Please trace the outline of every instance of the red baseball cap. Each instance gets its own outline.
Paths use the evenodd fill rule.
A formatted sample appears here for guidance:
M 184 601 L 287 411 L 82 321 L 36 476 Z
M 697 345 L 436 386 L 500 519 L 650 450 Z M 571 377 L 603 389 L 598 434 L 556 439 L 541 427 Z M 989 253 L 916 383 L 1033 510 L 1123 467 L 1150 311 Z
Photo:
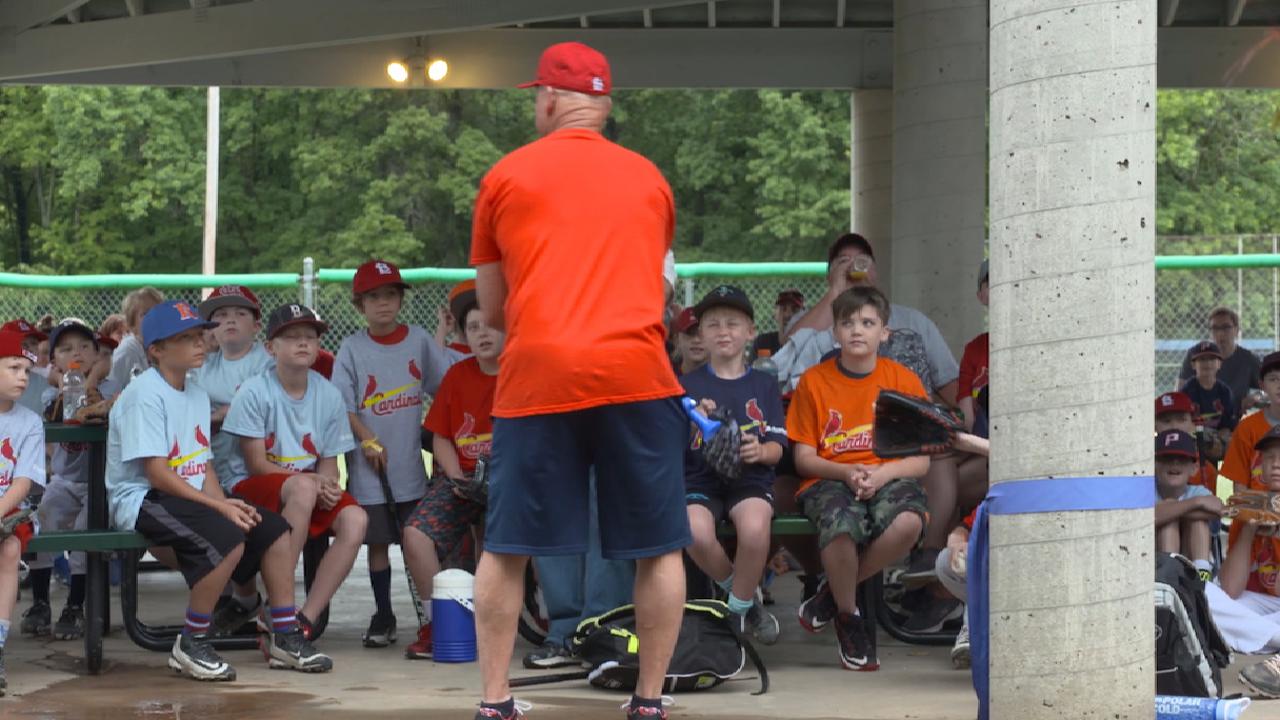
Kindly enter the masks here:
M 681 311 L 674 321 L 674 327 L 677 332 L 682 333 L 688 333 L 697 327 L 698 323 L 698 317 L 693 307 L 688 307 Z
M 259 301 L 255 294 L 247 287 L 239 285 L 224 285 L 214 290 L 199 306 L 199 313 L 204 320 L 209 320 L 216 310 L 226 307 L 242 307 L 252 311 L 256 320 L 261 318 L 261 309 Z
M 356 271 L 353 283 L 353 292 L 357 294 L 363 294 L 387 285 L 396 285 L 405 289 L 410 288 L 402 279 L 398 266 L 388 261 L 375 259 L 362 264 Z
M 22 343 L 26 336 L 23 333 L 11 331 L 6 329 L 0 329 L 0 357 L 21 357 L 28 360 L 34 365 L 37 361 L 36 356 L 22 347 Z
M 804 306 L 804 296 L 798 289 L 787 289 L 778 294 L 775 304 L 777 306 L 791 306 L 799 308 Z
M 6 323 L 0 327 L 0 332 L 10 332 L 19 334 L 22 337 L 33 336 L 42 341 L 48 339 L 48 336 L 24 319 L 20 318 Z
M 1183 412 L 1195 415 L 1196 413 L 1193 403 L 1189 396 L 1181 392 L 1167 392 L 1157 397 L 1155 404 L 1155 415 L 1157 416 L 1168 413 Z
M 609 95 L 612 88 L 610 67 L 604 54 L 580 42 L 565 42 L 549 46 L 542 54 L 539 61 L 536 79 L 516 86 L 522 88 L 541 86 L 551 87 L 593 95 Z
M 100 346 L 103 346 L 113 350 L 117 348 L 119 343 L 109 335 L 103 334 L 97 334 L 97 340 Z

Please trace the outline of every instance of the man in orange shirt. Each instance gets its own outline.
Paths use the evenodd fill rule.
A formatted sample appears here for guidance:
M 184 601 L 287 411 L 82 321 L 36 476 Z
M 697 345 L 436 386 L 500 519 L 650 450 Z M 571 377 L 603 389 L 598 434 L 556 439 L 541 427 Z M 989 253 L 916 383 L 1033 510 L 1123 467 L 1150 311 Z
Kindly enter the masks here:
M 1280 351 L 1266 356 L 1260 365 L 1260 377 L 1262 389 L 1270 403 L 1261 410 L 1246 417 L 1237 425 L 1220 469 L 1220 475 L 1233 481 L 1235 490 L 1249 489 L 1260 490 L 1268 489 L 1261 478 L 1262 472 L 1259 455 L 1254 449 L 1257 442 L 1273 428 L 1280 424 Z
M 636 559 L 635 599 L 641 655 L 637 688 L 627 711 L 627 719 L 666 718 L 660 692 L 681 621 L 685 588 L 681 551 L 691 540 L 684 499 L 683 449 L 688 423 L 677 400 L 682 392 L 665 353 L 663 264 L 674 235 L 674 204 L 668 184 L 652 162 L 605 139 L 600 133 L 611 109 L 609 65 L 603 55 L 581 43 L 561 43 L 543 52 L 536 80 L 535 124 L 542 138 L 505 156 L 483 177 L 475 203 L 471 261 L 477 268 L 477 294 L 488 326 L 508 333 L 496 388 L 485 549 L 476 577 L 477 631 L 484 697 L 476 719 L 512 720 L 523 716 L 511 697 L 507 679 L 528 556 L 577 555 L 587 551 L 589 468 L 595 466 L 602 554 L 606 559 Z
M 814 596 L 802 603 L 798 612 L 802 627 L 816 633 L 834 618 L 842 666 L 850 670 L 873 671 L 879 666 L 864 625 L 875 620 L 862 618 L 856 604 L 856 585 L 907 554 L 920 538 L 928 518 L 925 496 L 917 480 L 928 472 L 930 460 L 926 455 L 888 462 L 872 452 L 873 406 L 881 388 L 927 398 L 926 390 L 917 375 L 896 361 L 877 357 L 880 344 L 887 339 L 890 308 L 887 298 L 873 286 L 854 286 L 836 297 L 831 306 L 840 354 L 806 371 L 798 383 L 787 417 L 788 436 L 794 444 L 795 465 L 803 480 L 796 498 L 801 510 L 818 527 L 821 558 L 827 577 Z

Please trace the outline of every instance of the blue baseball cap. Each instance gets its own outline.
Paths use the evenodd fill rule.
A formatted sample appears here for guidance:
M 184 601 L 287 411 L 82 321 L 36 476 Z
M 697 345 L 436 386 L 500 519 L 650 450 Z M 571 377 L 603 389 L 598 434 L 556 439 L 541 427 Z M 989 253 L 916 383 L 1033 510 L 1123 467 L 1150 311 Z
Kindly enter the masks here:
M 185 301 L 178 300 L 160 303 L 149 310 L 145 315 L 142 322 L 142 332 L 144 347 L 148 348 L 157 341 L 164 340 L 192 329 L 206 329 L 216 327 L 219 323 L 203 320 L 197 310 Z

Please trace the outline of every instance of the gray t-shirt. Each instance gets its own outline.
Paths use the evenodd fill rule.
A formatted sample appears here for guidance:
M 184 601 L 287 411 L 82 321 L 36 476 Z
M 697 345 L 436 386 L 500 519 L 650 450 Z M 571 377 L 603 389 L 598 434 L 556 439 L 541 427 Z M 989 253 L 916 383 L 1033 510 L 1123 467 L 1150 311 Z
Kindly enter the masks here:
M 108 377 L 117 393 L 124 390 L 134 377 L 149 369 L 149 364 L 144 347 L 138 338 L 132 334 L 127 334 L 112 353 L 111 368 Z
M 440 345 L 422 328 L 409 325 L 407 337 L 392 346 L 370 339 L 367 330 L 361 330 L 343 341 L 336 356 L 332 381 L 341 393 L 348 413 L 356 413 L 363 424 L 376 435 L 387 452 L 387 475 L 393 499 L 397 502 L 416 500 L 426 495 L 426 473 L 421 444 L 422 407 L 426 396 L 435 394 L 448 367 L 466 356 Z M 368 464 L 361 449 L 357 448 L 346 454 L 346 466 L 349 477 L 347 489 L 362 506 L 386 503 L 378 476 Z
M 36 486 L 43 487 L 46 483 L 46 467 L 43 423 L 40 416 L 22 405 L 15 404 L 11 410 L 0 414 L 0 496 L 9 491 L 15 479 L 24 477 L 30 479 Z M 20 506 L 26 506 L 26 500 Z
M 1241 413 L 1241 404 L 1250 389 L 1260 387 L 1259 383 L 1260 359 L 1250 351 L 1237 344 L 1235 351 L 1223 361 L 1218 374 L 1218 379 L 1230 388 L 1236 407 L 1237 414 Z M 1188 349 L 1181 368 L 1179 378 L 1181 384 L 1193 377 L 1195 373 L 1191 366 L 1190 355 L 1192 349 Z

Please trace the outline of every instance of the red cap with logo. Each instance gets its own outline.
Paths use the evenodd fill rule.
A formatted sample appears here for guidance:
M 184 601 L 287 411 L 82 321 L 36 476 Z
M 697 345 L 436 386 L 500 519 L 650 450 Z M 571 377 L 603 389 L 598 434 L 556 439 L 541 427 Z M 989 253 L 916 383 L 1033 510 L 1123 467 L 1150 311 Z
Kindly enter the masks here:
M 374 259 L 362 264 L 356 271 L 353 283 L 353 292 L 357 294 L 363 294 L 387 285 L 396 285 L 407 290 L 409 286 L 402 280 L 398 266 L 388 261 Z
M 592 95 L 609 95 L 612 88 L 610 66 L 602 53 L 584 44 L 576 42 L 565 42 L 550 46 L 541 55 L 535 80 L 517 85 L 521 88 L 540 86 L 552 87 Z
M 687 307 L 676 318 L 674 322 L 674 329 L 680 333 L 688 333 L 697 327 L 698 323 L 698 317 L 693 307 Z
M 247 287 L 239 285 L 225 285 L 215 289 L 199 306 L 199 312 L 203 320 L 210 320 L 212 315 L 216 310 L 226 307 L 241 307 L 251 310 L 256 318 L 261 318 L 261 309 L 259 301 L 255 294 Z
M 1157 417 L 1163 414 L 1170 413 L 1187 413 L 1195 415 L 1196 411 L 1190 397 L 1182 392 L 1167 392 L 1157 397 L 1155 404 L 1155 414 Z
M 36 356 L 22 347 L 22 343 L 26 336 L 21 333 L 12 331 L 5 329 L 0 329 L 0 358 L 5 357 L 21 357 L 35 364 L 37 360 Z
M 9 332 L 16 333 L 23 337 L 33 336 L 42 341 L 47 339 L 47 335 L 41 331 L 24 319 L 20 318 L 6 323 L 0 327 L 0 332 Z

